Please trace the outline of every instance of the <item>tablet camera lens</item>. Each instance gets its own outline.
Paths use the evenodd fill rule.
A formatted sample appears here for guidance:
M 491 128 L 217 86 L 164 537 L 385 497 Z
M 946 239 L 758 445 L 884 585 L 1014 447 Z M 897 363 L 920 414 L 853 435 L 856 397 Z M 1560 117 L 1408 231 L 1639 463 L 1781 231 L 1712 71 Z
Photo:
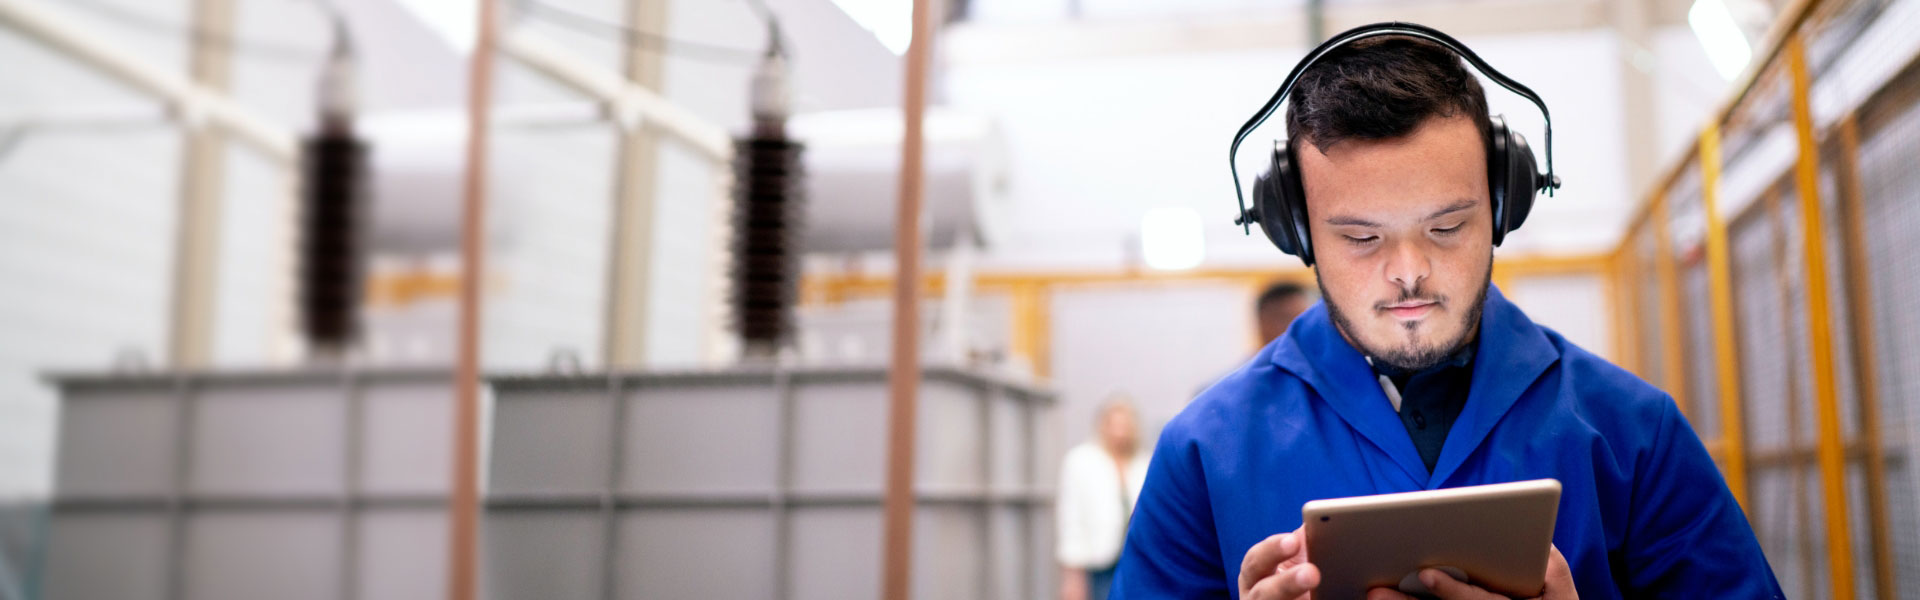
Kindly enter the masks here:
M 1320 519 L 1321 522 L 1326 522 L 1330 521 L 1330 517 L 1328 516 L 1322 516 Z

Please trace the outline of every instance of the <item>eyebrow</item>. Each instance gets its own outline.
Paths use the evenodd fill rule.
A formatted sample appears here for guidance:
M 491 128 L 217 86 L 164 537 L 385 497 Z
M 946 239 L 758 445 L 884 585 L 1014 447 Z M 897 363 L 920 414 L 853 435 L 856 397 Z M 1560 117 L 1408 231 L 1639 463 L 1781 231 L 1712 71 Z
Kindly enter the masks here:
M 1356 217 L 1346 216 L 1336 216 L 1322 220 L 1327 225 L 1342 226 L 1381 227 L 1379 223 Z
M 1470 209 L 1474 206 L 1475 201 L 1467 199 L 1462 199 L 1448 206 L 1429 214 L 1424 220 L 1430 221 L 1452 213 Z
M 1339 226 L 1382 227 L 1378 222 L 1352 216 L 1334 216 L 1322 220 L 1325 225 Z M 1426 216 L 1422 221 L 1430 221 L 1452 213 L 1470 209 L 1474 206 L 1474 201 L 1469 199 L 1461 199 Z

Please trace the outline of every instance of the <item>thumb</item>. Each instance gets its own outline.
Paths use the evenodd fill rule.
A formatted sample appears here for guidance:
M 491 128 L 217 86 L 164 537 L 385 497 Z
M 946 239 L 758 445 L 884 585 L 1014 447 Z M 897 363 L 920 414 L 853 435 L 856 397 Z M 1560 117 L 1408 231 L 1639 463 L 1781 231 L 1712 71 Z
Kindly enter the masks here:
M 1577 597 L 1569 564 L 1556 546 L 1550 545 L 1549 560 L 1545 577 L 1545 587 L 1544 596 L 1551 598 L 1573 598 Z

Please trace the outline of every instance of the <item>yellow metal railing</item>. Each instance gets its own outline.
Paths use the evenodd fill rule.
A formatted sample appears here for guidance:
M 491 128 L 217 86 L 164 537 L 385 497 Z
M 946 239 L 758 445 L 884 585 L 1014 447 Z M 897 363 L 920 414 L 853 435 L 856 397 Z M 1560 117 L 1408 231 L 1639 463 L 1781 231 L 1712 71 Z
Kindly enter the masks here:
M 976 273 L 969 286 L 977 294 L 1007 294 L 1011 300 L 1010 353 L 1030 364 L 1035 374 L 1045 377 L 1051 372 L 1051 324 L 1048 310 L 1055 292 L 1087 286 L 1148 286 L 1223 283 L 1244 288 L 1250 299 L 1265 286 L 1278 281 L 1290 281 L 1313 286 L 1313 272 L 1303 267 L 1280 268 L 1212 269 L 1172 272 L 1130 270 Z M 1575 275 L 1593 277 L 1613 286 L 1613 257 L 1601 254 L 1508 257 L 1496 259 L 1491 278 L 1511 294 L 1513 287 L 1533 278 Z M 892 282 L 887 275 L 815 274 L 803 277 L 800 294 L 802 305 L 829 305 L 853 299 L 880 297 Z M 921 292 L 938 295 L 945 292 L 945 277 L 941 273 L 925 276 Z M 1257 342 L 1249 335 L 1249 344 Z
M 1897 555 L 1893 538 L 1920 533 L 1893 529 L 1889 497 L 1888 482 L 1890 468 L 1914 470 L 1905 439 L 1884 440 L 1881 418 L 1884 350 L 1875 339 L 1917 335 L 1912 331 L 1888 331 L 1873 311 L 1920 311 L 1920 303 L 1875 304 L 1874 257 L 1870 257 L 1861 168 L 1863 120 L 1881 129 L 1901 115 L 1920 114 L 1920 61 L 1906 55 L 1885 81 L 1848 83 L 1872 88 L 1859 107 L 1824 120 L 1815 114 L 1812 99 L 1822 74 L 1809 48 L 1819 46 L 1827 59 L 1881 49 L 1853 47 L 1863 26 L 1849 30 L 1837 26 L 1847 15 L 1858 26 L 1890 5 L 1873 0 L 1802 0 L 1787 6 L 1726 104 L 1704 123 L 1695 142 L 1647 193 L 1612 256 L 1610 292 L 1617 321 L 1616 360 L 1667 389 L 1695 423 L 1730 487 L 1752 521 L 1790 596 L 1894 598 L 1920 580 L 1920 557 Z M 1789 131 L 1794 157 L 1776 172 L 1753 151 Z M 1703 309 L 1710 323 L 1711 353 L 1690 342 L 1689 318 Z M 1681 292 L 1681 271 L 1705 269 L 1706 297 Z M 1730 175 L 1766 182 L 1757 193 L 1727 187 Z M 1643 319 L 1631 308 L 1650 296 L 1658 298 L 1658 317 Z M 1879 191 L 1876 202 L 1913 202 L 1897 189 Z M 1651 235 L 1656 256 L 1644 261 L 1642 242 Z M 1882 236 L 1878 253 L 1895 247 Z M 1908 159 L 1908 168 L 1920 168 L 1920 159 Z

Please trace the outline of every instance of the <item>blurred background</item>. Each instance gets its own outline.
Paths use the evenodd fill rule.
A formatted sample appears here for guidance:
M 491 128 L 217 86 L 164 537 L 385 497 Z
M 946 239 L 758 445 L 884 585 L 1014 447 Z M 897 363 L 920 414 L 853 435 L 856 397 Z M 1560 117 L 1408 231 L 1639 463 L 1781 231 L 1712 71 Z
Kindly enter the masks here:
M 478 548 L 478 593 L 489 598 L 876 597 L 881 591 L 888 422 L 896 232 L 913 9 L 906 0 L 500 0 L 482 116 L 473 117 L 478 2 L 437 0 L 0 0 L 0 440 L 0 598 L 455 598 L 460 547 Z M 1792 597 L 1920 599 L 1920 476 L 1906 450 L 1920 434 L 1920 191 L 1920 2 L 1905 0 L 946 0 L 937 6 L 926 79 L 912 516 L 913 597 L 1059 597 L 1055 504 L 1061 461 L 1117 399 L 1132 406 L 1143 445 L 1195 395 L 1264 345 L 1258 298 L 1281 282 L 1315 295 L 1311 272 L 1238 226 L 1222 148 L 1310 46 L 1353 25 L 1400 19 L 1443 29 L 1544 98 L 1555 117 L 1554 164 L 1565 185 L 1496 251 L 1494 282 L 1536 321 L 1671 392 L 1720 463 Z M 477 284 L 477 444 L 457 445 L 461 285 Z M 448 508 L 464 447 L 478 463 L 479 541 L 465 545 Z M 1488 85 L 1490 107 L 1541 148 L 1542 116 L 1522 99 Z M 1276 118 L 1236 160 L 1249 183 L 1285 126 Z M 468 177 L 485 188 L 485 227 L 462 232 Z M 476 124 L 486 135 L 484 162 L 468 170 Z M 479 270 L 460 255 L 465 234 L 478 234 Z

